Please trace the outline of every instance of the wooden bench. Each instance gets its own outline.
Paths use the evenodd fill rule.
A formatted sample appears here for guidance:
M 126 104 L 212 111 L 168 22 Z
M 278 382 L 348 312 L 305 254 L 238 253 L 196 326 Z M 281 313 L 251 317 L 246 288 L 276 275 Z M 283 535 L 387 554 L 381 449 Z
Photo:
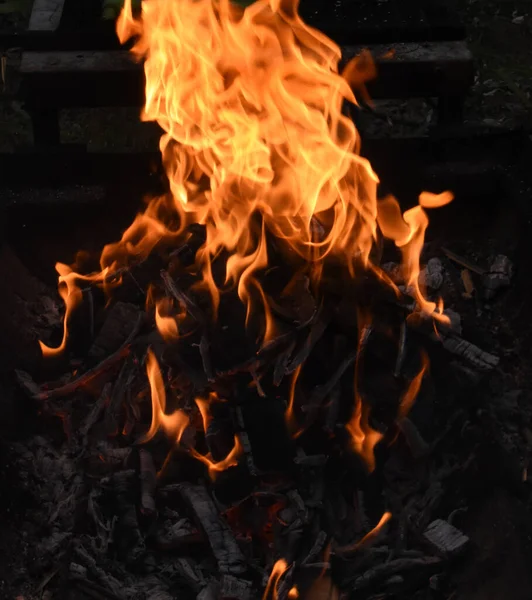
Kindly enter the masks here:
M 59 146 L 60 136 L 58 116 L 61 109 L 72 107 L 141 106 L 144 101 L 144 76 L 142 66 L 133 62 L 126 51 L 116 49 L 68 50 L 62 49 L 44 51 L 32 50 L 23 52 L 20 67 L 21 85 L 20 96 L 31 116 L 35 144 L 42 146 Z M 368 87 L 371 96 L 376 99 L 389 98 L 436 98 L 438 102 L 438 115 L 440 123 L 458 123 L 461 119 L 464 99 L 473 81 L 474 73 L 472 56 L 464 41 L 458 39 L 425 42 L 387 43 L 366 45 L 376 59 L 379 75 Z M 55 39 L 66 0 L 35 0 L 30 21 L 30 31 L 49 34 L 48 40 Z M 361 46 L 343 45 L 342 53 L 345 60 L 361 51 Z M 346 39 L 346 24 L 340 23 L 336 38 Z M 324 27 L 334 33 L 330 24 Z

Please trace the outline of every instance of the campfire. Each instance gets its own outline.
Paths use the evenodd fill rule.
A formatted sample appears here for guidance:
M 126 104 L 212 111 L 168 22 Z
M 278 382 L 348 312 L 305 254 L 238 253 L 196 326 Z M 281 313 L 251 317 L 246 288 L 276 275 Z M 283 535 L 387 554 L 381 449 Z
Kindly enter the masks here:
M 379 178 L 361 152 L 359 135 L 345 108 L 365 96 L 364 82 L 376 75 L 370 55 L 360 53 L 339 72 L 340 51 L 336 44 L 297 17 L 298 0 L 259 0 L 245 9 L 226 0 L 144 0 L 138 15 L 127 0 L 116 27 L 121 41 L 133 40 L 132 53 L 145 64 L 146 98 L 142 119 L 157 122 L 164 131 L 160 144 L 167 177 L 167 193 L 149 199 L 120 240 L 103 248 L 97 268 L 92 257 L 79 253 L 75 265 L 58 264 L 59 292 L 66 308 L 61 339 L 40 342 L 47 372 L 58 373 L 55 383 L 38 384 L 19 370 L 18 379 L 47 416 L 62 417 L 66 448 L 60 460 L 70 471 L 68 501 L 84 505 L 83 517 L 73 517 L 66 504 L 57 505 L 56 526 L 42 555 L 69 545 L 68 581 L 92 598 L 208 599 L 365 598 L 395 598 L 429 585 L 434 590 L 445 563 L 465 550 L 468 538 L 438 512 L 443 477 L 451 480 L 454 466 L 438 465 L 439 480 L 431 480 L 430 456 L 445 434 L 428 444 L 409 415 L 429 379 L 432 361 L 443 349 L 466 364 L 461 373 L 494 368 L 499 359 L 462 339 L 458 314 L 445 309 L 439 293 L 445 274 L 439 259 L 421 260 L 429 211 L 452 202 L 451 192 L 422 192 L 417 205 L 403 212 L 394 197 L 379 197 Z M 512 266 L 501 256 L 496 266 L 482 274 L 492 292 L 508 283 Z M 62 529 L 65 519 L 73 519 L 68 535 Z

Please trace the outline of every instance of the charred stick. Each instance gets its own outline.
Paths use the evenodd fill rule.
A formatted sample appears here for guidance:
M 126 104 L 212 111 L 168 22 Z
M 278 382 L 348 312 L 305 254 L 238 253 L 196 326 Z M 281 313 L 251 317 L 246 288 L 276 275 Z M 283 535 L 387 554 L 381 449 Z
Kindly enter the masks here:
M 324 384 L 315 388 L 311 395 L 309 405 L 307 409 L 308 413 L 310 414 L 314 413 L 339 382 L 345 372 L 355 361 L 359 351 L 352 351 L 342 362 L 333 374 L 331 378 Z
M 105 385 L 100 396 L 85 419 L 80 431 L 83 440 L 83 444 L 87 445 L 87 437 L 89 432 L 99 419 L 103 412 L 107 403 L 109 402 L 112 385 L 109 381 Z
M 106 313 L 106 319 L 93 342 L 88 354 L 93 363 L 97 363 L 117 350 L 129 335 L 131 330 L 131 323 L 134 323 L 140 314 L 139 308 L 135 305 L 124 302 L 116 302 Z
M 156 511 L 155 497 L 156 483 L 157 479 L 155 465 L 151 453 L 145 449 L 140 449 L 139 452 L 140 477 L 141 487 L 141 499 L 140 504 L 142 513 L 149 516 L 155 515 Z
M 179 493 L 193 514 L 197 523 L 207 538 L 213 553 L 218 563 L 220 573 L 237 575 L 245 572 L 247 568 L 245 559 L 227 523 L 221 518 L 214 502 L 204 486 L 185 483 L 175 484 L 175 488 Z
M 266 393 L 265 393 L 261 383 L 260 378 L 257 372 L 256 366 L 255 365 L 251 367 L 250 372 L 251 375 L 256 388 L 257 392 L 260 397 L 264 398 L 266 397 Z
M 405 417 L 398 419 L 397 424 L 405 439 L 414 459 L 418 459 L 428 455 L 431 450 L 430 445 L 426 442 L 416 426 L 408 417 Z
M 280 385 L 285 374 L 286 373 L 287 365 L 294 350 L 296 345 L 294 340 L 288 347 L 288 348 L 279 354 L 276 360 L 274 368 L 273 379 L 273 383 L 276 387 Z
M 160 274 L 167 292 L 176 300 L 185 307 L 190 314 L 198 323 L 205 324 L 205 316 L 201 310 L 193 300 L 178 287 L 175 281 L 167 271 L 161 270 Z
M 132 382 L 134 369 L 133 362 L 127 359 L 122 366 L 112 391 L 105 418 L 105 427 L 108 435 L 116 435 L 119 431 L 119 421 L 120 413 L 123 408 L 123 402 L 126 394 L 126 390 Z
M 324 315 L 323 318 L 318 319 L 313 325 L 307 338 L 302 348 L 287 366 L 285 372 L 287 374 L 294 372 L 300 365 L 304 363 L 317 343 L 321 338 L 325 332 L 330 322 L 330 315 Z
M 69 580 L 77 587 L 83 590 L 83 594 L 92 598 L 95 600 L 102 600 L 104 597 L 108 600 L 121 600 L 124 596 L 111 591 L 103 586 L 95 583 L 78 575 L 72 575 Z
M 234 429 L 237 434 L 242 447 L 249 473 L 253 476 L 255 476 L 259 473 L 255 464 L 250 441 L 245 426 L 244 418 L 242 410 L 240 406 L 236 406 L 231 412 Z
M 499 357 L 484 351 L 472 343 L 465 340 L 452 332 L 441 332 L 440 339 L 445 349 L 449 352 L 466 360 L 480 370 L 491 370 L 499 365 Z
M 332 388 L 330 396 L 330 402 L 327 410 L 327 414 L 324 427 L 325 431 L 330 435 L 333 435 L 338 422 L 340 407 L 341 394 L 339 388 Z
M 200 569 L 196 563 L 190 558 L 179 557 L 174 563 L 174 569 L 182 581 L 193 591 L 197 594 L 201 589 L 205 587 L 206 582 Z
M 144 541 L 139 526 L 133 490 L 137 477 L 137 473 L 133 470 L 127 470 L 116 473 L 112 476 L 102 481 L 102 486 L 106 487 L 112 491 L 112 496 L 115 503 L 118 519 L 115 534 L 115 541 L 122 551 L 126 555 L 128 560 L 135 562 L 144 552 L 145 548 Z
M 112 576 L 108 574 L 101 568 L 97 565 L 96 561 L 85 549 L 79 542 L 75 542 L 74 553 L 87 570 L 96 580 L 100 582 L 108 594 L 114 594 L 114 597 L 121 598 L 120 591 L 122 586 L 119 581 Z M 89 580 L 85 580 L 86 583 Z
M 326 532 L 321 530 L 316 537 L 316 539 L 312 547 L 307 555 L 301 562 L 301 566 L 307 565 L 314 562 L 323 550 L 327 542 L 328 538 Z
M 422 558 L 403 558 L 395 559 L 383 564 L 378 565 L 366 571 L 355 579 L 351 588 L 354 591 L 362 590 L 385 581 L 392 576 L 407 571 L 424 569 L 432 569 L 441 563 L 441 559 L 434 557 L 426 557 Z
M 220 592 L 220 600 L 251 600 L 251 582 L 244 579 L 238 578 L 232 575 L 224 574 L 221 579 Z
M 210 352 L 208 339 L 205 333 L 203 333 L 200 341 L 199 348 L 200 353 L 202 360 L 203 367 L 206 375 L 209 382 L 214 382 L 214 376 Z
M 399 343 L 399 347 L 394 372 L 394 377 L 399 377 L 402 369 L 405 357 L 406 351 L 406 343 L 407 331 L 406 322 L 402 321 L 400 326 Z
M 451 260 L 461 266 L 477 274 L 482 276 L 486 273 L 486 269 L 483 268 L 469 261 L 463 257 L 459 255 L 444 247 L 441 247 L 442 252 Z
M 130 346 L 140 329 L 143 321 L 143 315 L 141 312 L 129 336 L 118 350 L 96 366 L 72 381 L 60 387 L 51 390 L 41 391 L 33 397 L 39 401 L 43 401 L 68 396 L 80 388 L 87 385 L 111 369 L 123 358 L 129 355 L 131 350 Z

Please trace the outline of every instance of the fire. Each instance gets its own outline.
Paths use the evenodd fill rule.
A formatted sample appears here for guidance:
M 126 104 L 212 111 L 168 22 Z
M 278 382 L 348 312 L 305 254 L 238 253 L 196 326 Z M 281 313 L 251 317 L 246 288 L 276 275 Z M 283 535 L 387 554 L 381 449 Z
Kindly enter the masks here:
M 359 313 L 359 327 L 358 356 L 355 366 L 355 379 L 354 384 L 355 406 L 350 421 L 346 424 L 346 428 L 351 437 L 352 443 L 355 450 L 363 459 L 369 471 L 373 471 L 375 466 L 374 449 L 378 442 L 382 439 L 383 435 L 371 427 L 369 423 L 369 407 L 364 401 L 360 393 L 359 386 L 359 374 L 361 362 L 361 358 L 367 338 L 370 332 L 371 323 L 364 314 Z
M 420 390 L 423 378 L 428 368 L 429 364 L 427 355 L 423 352 L 422 357 L 422 364 L 420 370 L 410 383 L 401 400 L 399 408 L 399 417 L 405 417 L 410 411 Z
M 194 449 L 190 449 L 190 453 L 193 457 L 202 462 L 207 466 L 210 477 L 214 479 L 216 474 L 238 464 L 238 459 L 243 453 L 242 445 L 237 435 L 234 435 L 234 444 L 233 448 L 225 458 L 217 462 L 212 460 L 212 459 L 209 455 L 205 456 L 200 454 Z
M 153 438 L 159 429 L 163 429 L 168 436 L 175 440 L 178 444 L 182 436 L 189 423 L 189 417 L 182 410 L 177 410 L 171 415 L 166 415 L 166 396 L 165 387 L 161 372 L 155 356 L 151 350 L 148 353 L 146 367 L 150 385 L 152 405 L 152 421 L 144 441 L 148 441 Z
M 276 561 L 273 567 L 263 596 L 263 600 L 276 599 L 278 596 L 277 591 L 279 580 L 288 569 L 288 565 L 284 559 L 280 559 Z
M 156 326 L 163 339 L 168 342 L 176 340 L 179 336 L 178 325 L 176 320 L 174 317 L 167 314 L 171 308 L 169 300 L 166 297 L 156 303 L 155 312 L 155 320 Z
M 370 531 L 361 539 L 357 542 L 349 546 L 337 547 L 337 552 L 345 553 L 349 553 L 355 551 L 371 542 L 375 540 L 386 524 L 390 521 L 392 517 L 391 513 L 387 511 L 382 516 L 377 525 Z
M 320 32 L 306 25 L 297 14 L 299 0 L 258 0 L 244 10 L 227 0 L 143 0 L 140 18 L 134 17 L 130 0 L 126 0 L 116 28 L 122 42 L 134 37 L 133 54 L 145 63 L 146 99 L 142 119 L 157 122 L 165 132 L 159 143 L 170 186 L 170 194 L 153 199 L 122 236 L 121 240 L 104 248 L 100 260 L 102 272 L 83 277 L 107 289 L 120 282 L 120 274 L 132 264 L 144 261 L 158 245 L 174 243 L 194 223 L 205 227 L 205 241 L 195 255 L 200 290 L 209 292 L 212 310 L 208 318 L 215 321 L 222 293 L 234 288 L 247 310 L 247 324 L 253 314 L 263 318 L 262 343 L 274 339 L 278 331 L 259 278 L 269 266 L 269 240 L 275 239 L 286 256 L 306 262 L 313 289 L 317 289 L 327 260 L 343 265 L 351 278 L 370 270 L 388 280 L 370 257 L 380 236 L 393 241 L 402 253 L 408 288 L 422 312 L 444 321 L 442 305 L 427 300 L 419 286 L 420 256 L 428 221 L 426 210 L 451 202 L 452 194 L 420 194 L 418 205 L 402 214 L 395 198 L 377 199 L 378 178 L 368 161 L 359 154 L 360 140 L 355 125 L 342 111 L 345 102 L 354 103 L 365 95 L 364 82 L 375 76 L 375 67 L 368 53 L 359 54 L 339 73 L 340 48 Z M 149 353 L 147 365 L 153 414 L 147 440 L 161 428 L 178 444 L 190 417 L 180 409 L 166 415 L 165 384 L 153 353 Z M 355 450 L 363 457 L 370 471 L 374 465 L 374 448 L 383 436 L 369 424 L 369 409 L 359 394 L 356 362 L 354 410 L 347 427 Z M 65 351 L 69 316 L 83 296 L 76 283 L 81 277 L 64 265 L 58 266 L 60 291 L 66 307 L 63 341 L 56 350 L 40 345 L 45 356 Z M 155 301 L 155 324 L 165 341 L 179 338 L 179 316 L 168 298 Z M 206 464 L 211 474 L 236 463 L 243 450 L 236 436 L 234 450 L 219 464 L 192 449 L 191 453 Z M 293 400 L 299 370 L 294 376 L 286 419 L 291 432 L 298 436 Z M 419 386 L 416 379 L 403 401 L 410 405 Z M 207 407 L 198 402 L 206 427 Z M 222 278 L 212 266 L 223 262 Z M 364 328 L 360 329 L 359 350 L 363 342 Z

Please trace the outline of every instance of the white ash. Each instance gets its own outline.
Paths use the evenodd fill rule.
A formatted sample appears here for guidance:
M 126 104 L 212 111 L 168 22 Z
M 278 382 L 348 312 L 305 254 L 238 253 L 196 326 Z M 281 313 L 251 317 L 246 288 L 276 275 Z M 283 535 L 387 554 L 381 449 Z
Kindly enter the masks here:
M 496 293 L 500 290 L 510 286 L 513 275 L 513 263 L 506 255 L 497 255 L 492 263 L 488 272 L 483 276 L 482 281 L 485 290 L 484 294 L 486 299 L 490 300 L 495 297 Z
M 419 277 L 419 281 L 420 285 L 435 292 L 440 289 L 444 280 L 444 268 L 440 258 L 431 258 L 420 272 Z

